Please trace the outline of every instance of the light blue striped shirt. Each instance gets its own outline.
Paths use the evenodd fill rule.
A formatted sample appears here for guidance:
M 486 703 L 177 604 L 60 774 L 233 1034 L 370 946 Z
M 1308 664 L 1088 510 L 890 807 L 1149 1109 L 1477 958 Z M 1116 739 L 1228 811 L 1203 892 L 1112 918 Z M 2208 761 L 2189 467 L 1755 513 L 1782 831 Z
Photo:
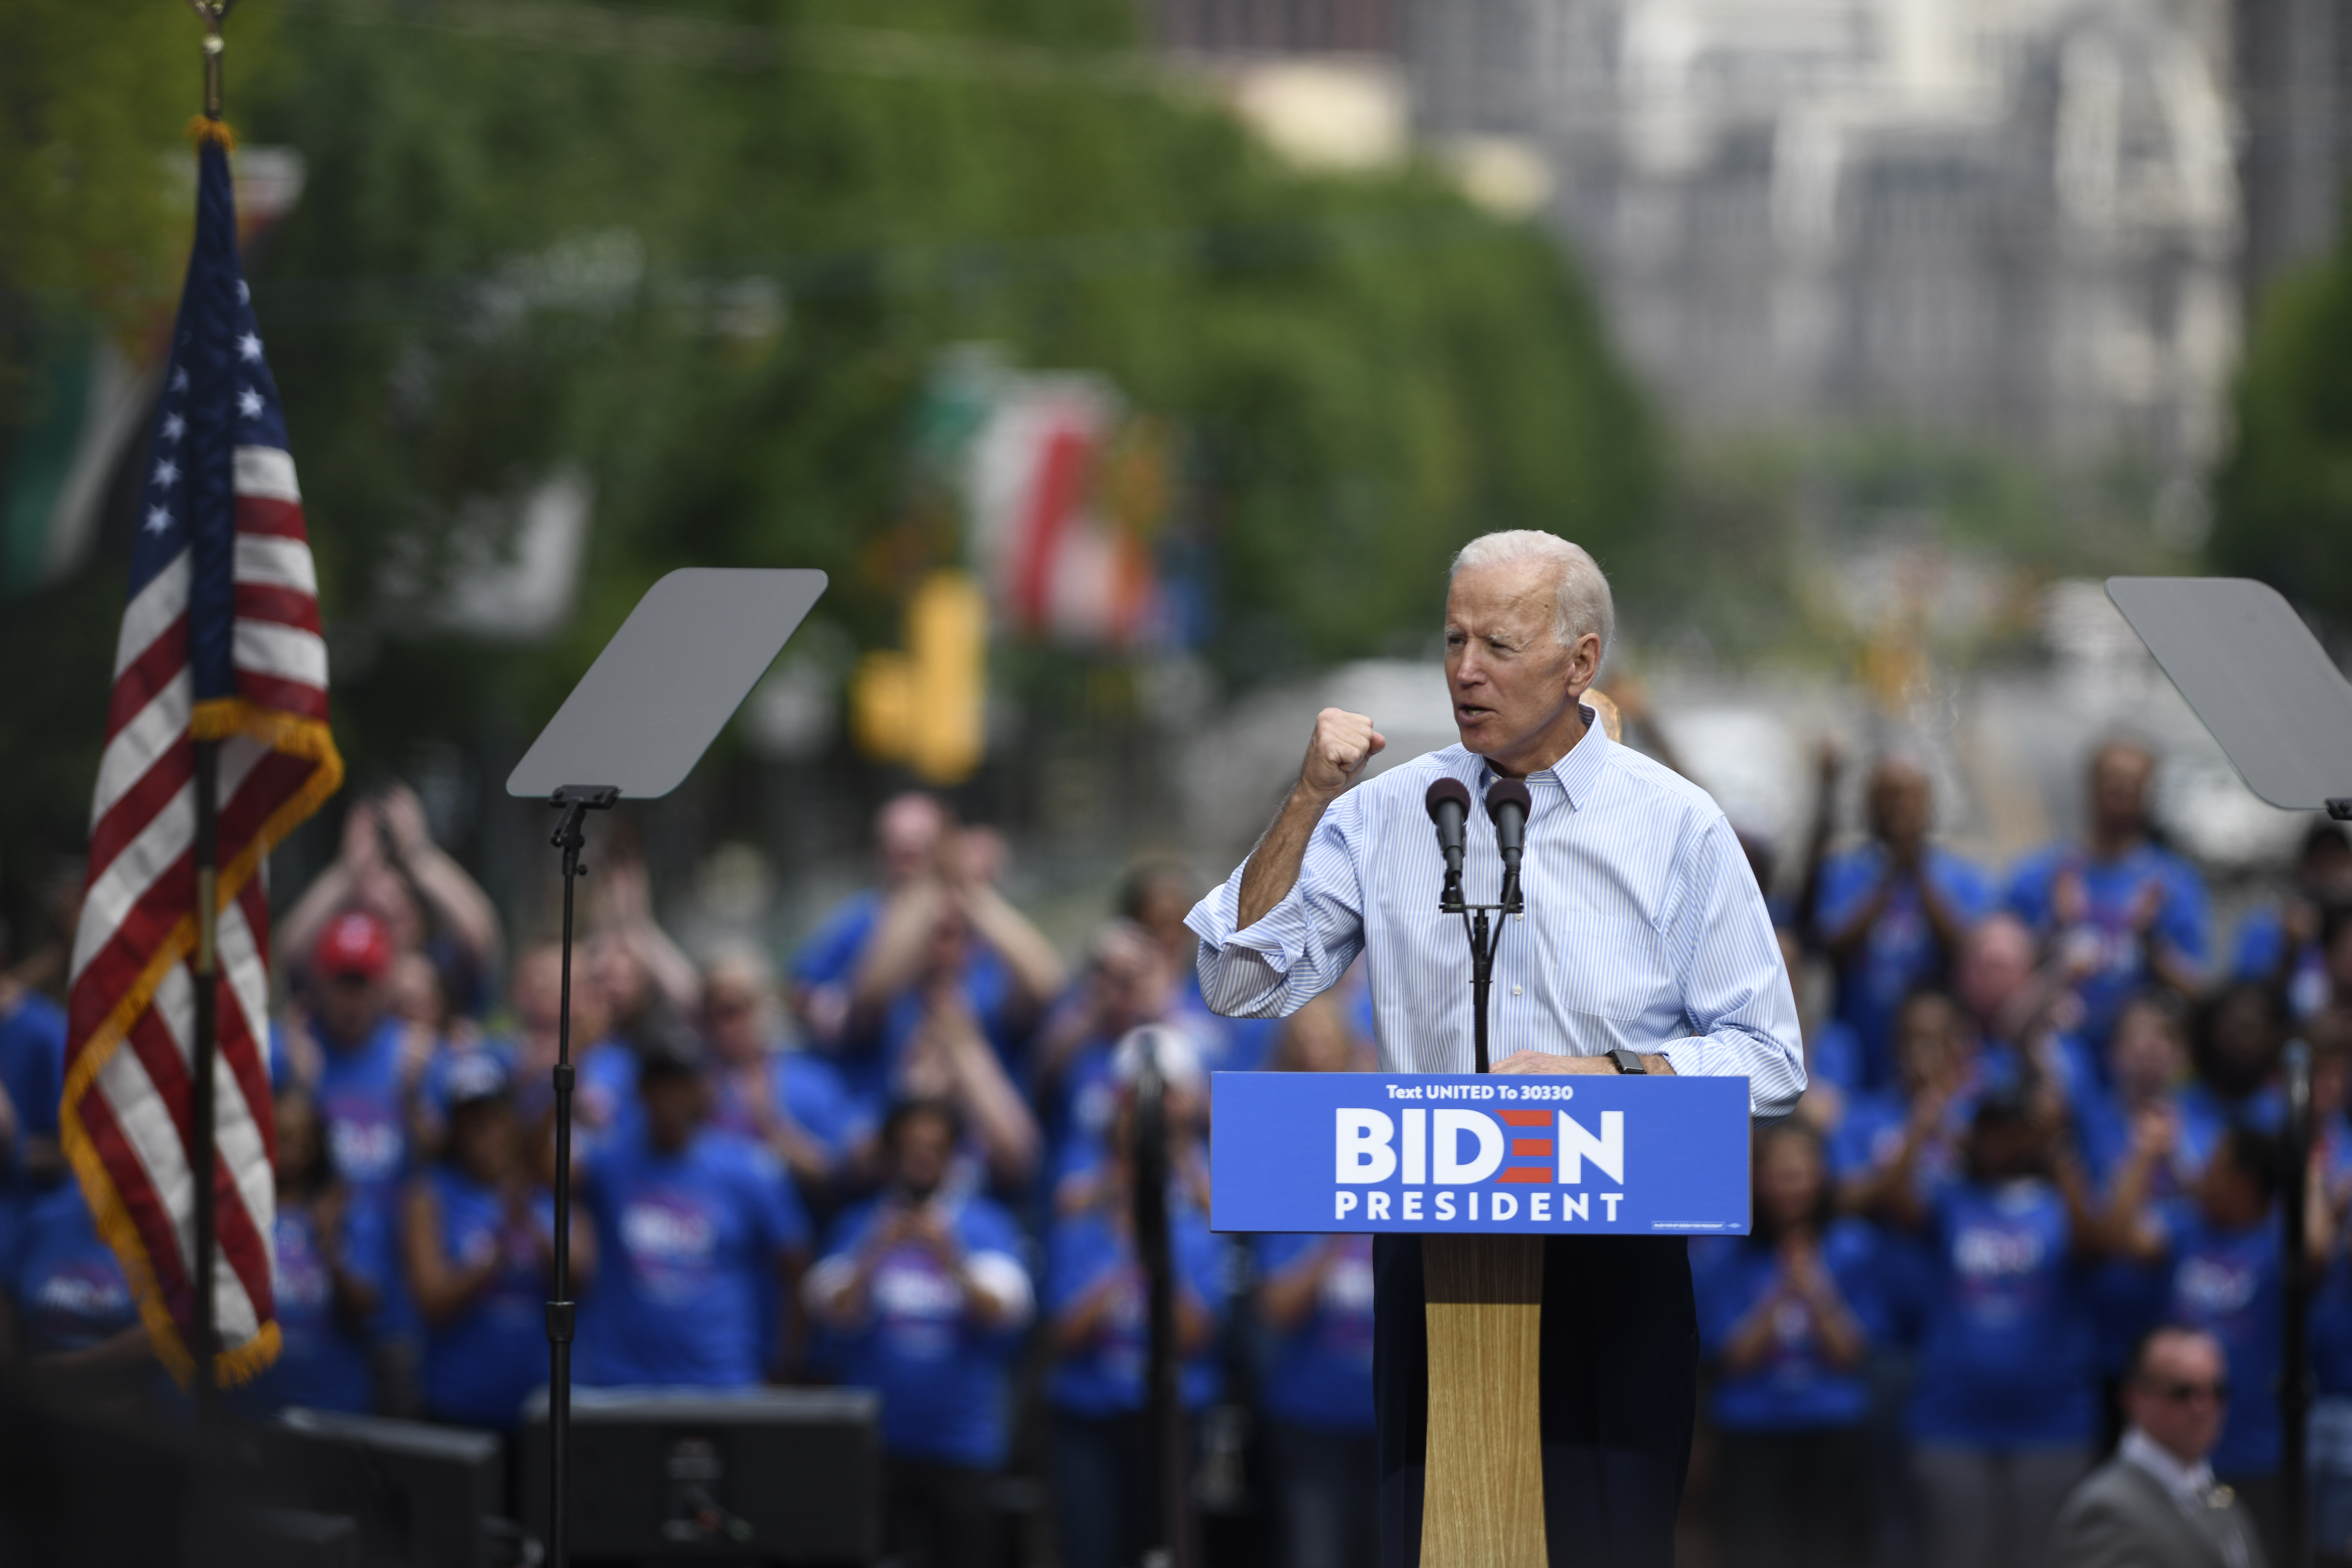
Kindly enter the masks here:
M 1526 914 L 1503 921 L 1490 1005 L 1490 1061 L 1527 1049 L 1591 1056 L 1622 1047 L 1664 1055 L 1679 1076 L 1748 1076 L 1754 1116 L 1786 1115 L 1806 1087 L 1798 1014 L 1768 910 L 1731 826 L 1706 793 L 1657 763 L 1608 739 L 1588 712 L 1586 733 L 1555 766 L 1527 777 L 1533 800 L 1521 872 Z M 1438 912 L 1444 865 L 1423 795 L 1440 774 L 1462 779 L 1472 794 L 1465 884 L 1471 901 L 1498 901 L 1502 865 L 1483 794 L 1494 775 L 1485 758 L 1456 745 L 1411 760 L 1353 787 L 1329 806 L 1309 840 L 1297 887 L 1250 929 L 1234 929 L 1244 866 L 1191 912 L 1203 997 L 1227 1016 L 1285 1016 L 1337 983 L 1360 952 L 1368 952 L 1368 973 L 1384 1071 L 1465 1073 L 1474 1070 L 1470 958 L 1461 916 Z

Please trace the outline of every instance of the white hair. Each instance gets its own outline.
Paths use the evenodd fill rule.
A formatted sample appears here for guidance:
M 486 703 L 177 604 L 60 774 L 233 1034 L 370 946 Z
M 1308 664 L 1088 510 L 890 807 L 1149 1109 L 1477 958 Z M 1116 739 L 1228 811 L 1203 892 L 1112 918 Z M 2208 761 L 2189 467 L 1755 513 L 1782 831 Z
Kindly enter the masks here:
M 1449 580 L 1462 571 L 1538 562 L 1555 569 L 1552 636 L 1565 648 L 1588 633 L 1597 634 L 1604 658 L 1614 635 L 1614 601 L 1608 581 L 1596 562 L 1582 547 L 1544 531 L 1512 530 L 1487 533 L 1469 542 L 1457 552 L 1449 570 Z

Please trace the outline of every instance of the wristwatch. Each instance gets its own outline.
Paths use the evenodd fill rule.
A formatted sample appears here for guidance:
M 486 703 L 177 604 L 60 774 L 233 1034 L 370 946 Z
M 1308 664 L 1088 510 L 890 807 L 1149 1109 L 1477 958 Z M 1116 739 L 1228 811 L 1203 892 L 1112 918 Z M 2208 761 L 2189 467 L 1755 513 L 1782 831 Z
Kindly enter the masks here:
M 1626 1048 L 1616 1048 L 1608 1053 L 1620 1075 L 1646 1076 L 1648 1071 L 1639 1053 Z

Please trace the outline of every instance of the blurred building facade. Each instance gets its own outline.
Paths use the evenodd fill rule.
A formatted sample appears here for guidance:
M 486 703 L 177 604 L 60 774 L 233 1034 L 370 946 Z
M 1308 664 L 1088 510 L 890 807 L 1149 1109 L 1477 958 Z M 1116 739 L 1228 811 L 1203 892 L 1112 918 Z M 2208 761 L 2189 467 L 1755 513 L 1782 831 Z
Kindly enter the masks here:
M 1412 0 L 1401 33 L 1418 131 L 1432 139 L 1509 137 L 1538 149 L 1555 174 L 1549 212 L 1596 277 L 1625 347 L 1676 410 L 1706 426 L 1781 427 L 1853 420 L 2012 443 L 2068 458 L 2132 454 L 2164 474 L 2194 473 L 2218 441 L 2220 400 L 2236 347 L 2239 216 L 2228 79 L 2231 15 L 2213 0 Z
M 2239 341 L 2241 288 L 2330 236 L 2344 154 L 2334 120 L 2351 29 L 2337 26 L 2325 0 L 1157 0 L 1153 21 L 1164 43 L 1192 55 L 1342 58 L 1377 83 L 1376 58 L 1392 62 L 1415 138 L 1462 172 L 1475 195 L 1484 171 L 1510 171 L 1570 241 L 1606 300 L 1620 342 L 1675 412 L 1705 427 L 1788 428 L 1852 421 L 2014 444 L 2061 458 L 2136 458 L 2163 477 L 2195 475 L 2221 438 L 2221 401 Z
M 2233 0 L 2233 42 L 2239 106 L 2246 283 L 2250 296 L 2288 267 L 2313 258 L 2335 240 L 2343 215 L 2347 173 L 2352 173 L 2352 30 L 2334 0 Z

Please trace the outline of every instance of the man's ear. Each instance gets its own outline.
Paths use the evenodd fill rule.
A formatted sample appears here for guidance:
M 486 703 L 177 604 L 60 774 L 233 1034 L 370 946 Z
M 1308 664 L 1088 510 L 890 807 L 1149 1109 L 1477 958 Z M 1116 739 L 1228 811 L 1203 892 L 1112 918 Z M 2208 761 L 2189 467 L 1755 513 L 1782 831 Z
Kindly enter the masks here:
M 1578 694 L 1590 688 L 1597 679 L 1601 653 L 1598 634 L 1589 632 L 1578 637 L 1570 649 L 1569 670 L 1570 680 Z

